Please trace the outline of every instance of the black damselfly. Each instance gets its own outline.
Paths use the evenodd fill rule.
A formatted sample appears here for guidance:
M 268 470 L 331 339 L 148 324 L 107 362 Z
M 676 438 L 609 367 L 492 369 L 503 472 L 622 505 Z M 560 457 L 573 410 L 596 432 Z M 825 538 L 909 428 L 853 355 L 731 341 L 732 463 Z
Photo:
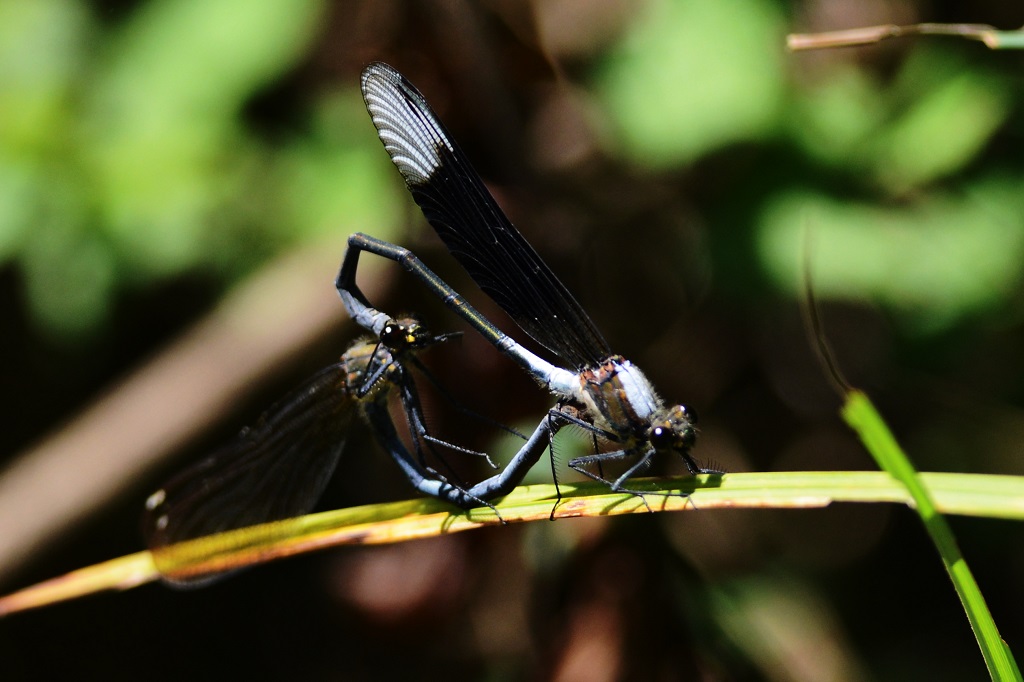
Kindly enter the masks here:
M 480 454 L 442 441 L 428 434 L 410 365 L 425 371 L 415 354 L 456 334 L 434 335 L 412 318 L 382 320 L 374 338 L 354 342 L 337 363 L 325 368 L 264 413 L 254 426 L 244 429 L 231 443 L 172 478 L 147 499 L 142 528 L 160 569 L 160 548 L 203 536 L 297 516 L 310 512 L 325 489 L 344 447 L 354 413 L 359 413 L 383 449 L 389 453 L 417 490 L 467 508 L 487 504 L 427 465 L 423 450 L 438 444 L 464 453 Z M 409 452 L 397 429 L 389 407 L 389 396 L 396 393 L 402 406 L 416 455 Z M 164 570 L 164 579 L 173 584 L 188 586 L 201 585 L 220 575 L 180 577 Z
M 363 234 L 353 234 L 336 283 L 340 294 L 356 321 L 372 330 L 387 316 L 370 307 L 354 280 L 360 252 L 367 251 L 396 261 L 424 282 L 449 307 L 559 399 L 538 426 L 533 435 L 502 472 L 469 489 L 475 498 L 488 499 L 508 493 L 534 464 L 560 428 L 575 423 L 619 448 L 571 459 L 569 467 L 618 491 L 644 494 L 623 486 L 627 479 L 646 467 L 657 452 L 679 454 L 691 474 L 708 473 L 689 455 L 696 438 L 696 414 L 684 405 L 665 405 L 641 370 L 621 356 L 615 355 L 584 310 L 503 213 L 467 159 L 418 90 L 393 67 L 375 62 L 363 71 L 361 84 L 364 100 L 382 142 L 422 212 L 454 256 L 476 282 L 531 337 L 566 362 L 567 368 L 546 362 L 494 326 L 408 250 Z M 612 481 L 603 477 L 601 464 L 615 460 L 629 461 L 627 470 Z

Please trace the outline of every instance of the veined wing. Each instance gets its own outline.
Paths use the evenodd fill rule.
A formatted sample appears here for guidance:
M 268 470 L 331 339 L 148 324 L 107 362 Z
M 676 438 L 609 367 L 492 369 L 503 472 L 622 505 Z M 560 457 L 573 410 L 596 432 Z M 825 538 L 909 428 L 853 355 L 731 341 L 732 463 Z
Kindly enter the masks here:
M 373 63 L 364 70 L 361 83 L 365 103 L 384 146 L 402 175 L 414 199 L 449 250 L 483 290 L 533 338 L 577 369 L 597 366 L 611 354 L 610 348 L 587 314 L 501 210 L 469 162 L 417 89 L 397 71 L 384 63 Z
M 322 493 L 336 466 L 344 446 L 356 402 L 346 386 L 346 374 L 351 368 L 344 362 L 327 367 L 268 410 L 253 427 L 244 429 L 234 441 L 175 477 L 148 499 L 143 519 L 144 533 L 151 550 L 194 538 L 253 525 L 302 515 L 311 511 Z M 178 579 L 173 575 L 164 575 L 168 581 L 182 585 L 199 585 L 210 581 L 211 575 L 195 579 Z M 155 553 L 156 564 L 160 568 L 159 553 Z

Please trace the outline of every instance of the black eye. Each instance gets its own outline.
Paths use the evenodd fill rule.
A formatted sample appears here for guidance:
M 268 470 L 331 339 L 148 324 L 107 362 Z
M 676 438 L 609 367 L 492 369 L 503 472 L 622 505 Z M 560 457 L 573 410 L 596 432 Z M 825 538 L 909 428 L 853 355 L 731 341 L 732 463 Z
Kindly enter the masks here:
M 404 326 L 397 323 L 390 323 L 385 326 L 381 332 L 380 337 L 381 342 L 391 350 L 402 348 L 407 342 L 408 331 Z
M 684 405 L 679 405 L 678 408 L 682 415 L 692 424 L 696 424 L 698 421 L 698 416 L 696 410 L 690 406 Z
M 671 429 L 661 426 L 656 426 L 651 429 L 649 437 L 649 441 L 652 447 L 656 450 L 664 450 L 670 448 L 674 439 L 674 435 Z

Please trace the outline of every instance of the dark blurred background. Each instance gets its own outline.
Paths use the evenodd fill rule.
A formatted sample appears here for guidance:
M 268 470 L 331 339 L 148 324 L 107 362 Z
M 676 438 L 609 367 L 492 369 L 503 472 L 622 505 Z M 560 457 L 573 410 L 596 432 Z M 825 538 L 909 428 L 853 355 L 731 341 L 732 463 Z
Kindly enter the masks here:
M 344 317 L 332 284 L 349 233 L 359 230 L 408 245 L 511 333 L 516 331 L 457 269 L 415 209 L 374 133 L 357 89 L 359 71 L 372 60 L 393 63 L 425 93 L 518 226 L 591 314 L 614 348 L 644 368 L 666 399 L 694 404 L 702 416 L 698 460 L 732 471 L 873 469 L 874 464 L 837 417 L 838 403 L 812 353 L 801 319 L 801 270 L 807 249 L 829 339 L 850 380 L 870 393 L 920 470 L 1024 474 L 1024 88 L 1022 55 L 955 39 L 900 40 L 865 48 L 788 55 L 785 34 L 917 21 L 989 23 L 1008 30 L 1024 24 L 1024 8 L 1008 3 L 542 0 L 464 1 L 10 0 L 0 3 L 0 401 L 0 587 L 3 592 L 142 548 L 138 519 L 144 499 L 167 475 L 229 438 L 283 392 L 338 356 L 359 332 Z M 810 511 L 715 511 L 529 524 L 388 547 L 345 548 L 260 567 L 206 589 L 180 593 L 158 585 L 84 599 L 0 620 L 2 679 L 701 679 L 836 680 L 985 679 L 984 663 L 950 583 L 913 512 L 883 505 L 845 505 Z M 480 340 L 469 335 L 428 355 L 432 370 L 458 399 L 503 422 L 530 429 L 550 400 Z M 1009 646 L 1024 652 L 1024 534 L 1017 522 L 953 518 L 953 528 Z M 409 487 L 358 425 L 322 509 L 411 497 Z M 386 311 L 417 311 L 437 332 L 461 328 L 457 320 L 396 269 L 366 260 L 366 289 Z M 505 452 L 517 443 L 431 399 L 432 432 L 470 447 Z M 586 439 L 560 437 L 559 462 Z M 543 464 L 530 481 L 551 480 Z

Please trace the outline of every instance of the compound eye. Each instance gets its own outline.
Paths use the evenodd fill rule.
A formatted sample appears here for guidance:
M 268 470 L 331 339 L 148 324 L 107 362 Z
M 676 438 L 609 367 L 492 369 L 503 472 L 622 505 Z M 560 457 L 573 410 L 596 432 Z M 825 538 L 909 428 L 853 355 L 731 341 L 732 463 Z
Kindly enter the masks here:
M 406 327 L 396 322 L 389 322 L 382 330 L 380 336 L 380 341 L 387 347 L 392 350 L 400 349 L 409 344 L 410 334 L 410 330 Z
M 679 405 L 678 408 L 680 413 L 692 424 L 696 424 L 698 421 L 698 416 L 696 411 L 693 407 L 685 405 Z
M 674 439 L 674 435 L 671 429 L 660 425 L 652 427 L 649 437 L 649 442 L 654 449 L 659 451 L 671 448 Z

